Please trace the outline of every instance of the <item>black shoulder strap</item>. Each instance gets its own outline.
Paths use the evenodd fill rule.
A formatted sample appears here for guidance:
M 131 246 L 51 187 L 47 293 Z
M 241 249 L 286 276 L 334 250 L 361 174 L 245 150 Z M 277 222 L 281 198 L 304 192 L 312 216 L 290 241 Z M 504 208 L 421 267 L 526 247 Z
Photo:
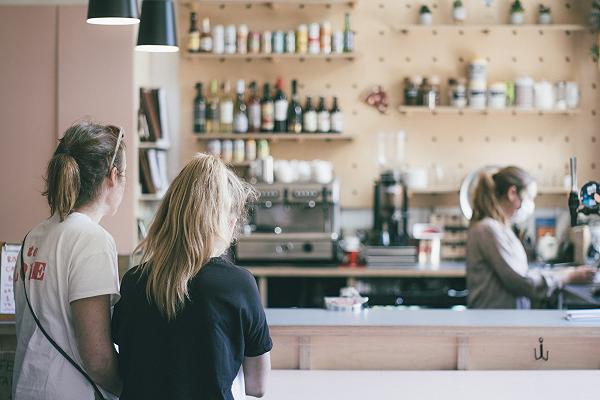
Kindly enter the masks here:
M 25 275 L 24 258 L 23 254 L 25 250 L 25 241 L 28 235 L 26 235 L 22 243 L 20 260 L 21 264 L 20 269 L 20 276 L 23 283 L 23 287 L 25 298 L 32 316 L 38 327 L 43 334 L 51 344 L 69 363 L 73 365 L 93 387 L 96 397 L 102 400 L 105 400 L 104 396 L 90 376 L 85 372 L 83 368 L 66 353 L 50 336 L 43 327 L 35 313 L 28 297 L 25 282 Z

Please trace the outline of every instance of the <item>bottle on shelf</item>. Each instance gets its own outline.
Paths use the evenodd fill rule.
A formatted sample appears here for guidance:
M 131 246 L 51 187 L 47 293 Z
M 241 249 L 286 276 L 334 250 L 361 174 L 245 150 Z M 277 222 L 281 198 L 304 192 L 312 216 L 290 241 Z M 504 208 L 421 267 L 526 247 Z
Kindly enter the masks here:
M 270 92 L 270 85 L 265 82 L 263 92 L 263 97 L 261 100 L 261 132 L 272 132 L 274 128 L 274 103 L 271 97 Z
M 206 116 L 206 131 L 212 133 L 218 133 L 220 130 L 220 109 L 218 93 L 218 82 L 214 79 L 210 81 L 209 91 L 209 95 L 207 99 Z
M 257 85 L 255 81 L 252 81 L 249 85 L 249 96 L 247 104 L 248 122 L 248 132 L 260 132 L 261 128 L 261 106 L 257 91 Z
M 288 100 L 283 91 L 283 80 L 280 78 L 277 79 L 276 87 L 277 89 L 274 100 L 274 132 L 286 132 L 287 130 Z
M 234 108 L 234 133 L 248 133 L 248 121 L 247 108 L 246 104 L 244 100 L 245 84 L 244 80 L 238 80 L 236 87 L 236 94 L 237 92 L 236 100 Z
M 200 52 L 209 53 L 213 51 L 213 40 L 210 29 L 210 22 L 209 18 L 202 18 L 202 31 L 200 35 L 200 39 L 199 48 Z
M 206 133 L 207 129 L 206 122 L 206 115 L 207 111 L 205 98 L 203 96 L 202 83 L 198 82 L 195 86 L 196 90 L 196 96 L 194 100 L 194 106 L 193 110 L 194 120 L 193 128 L 195 133 Z
M 220 131 L 223 133 L 233 133 L 233 99 L 231 95 L 231 86 L 228 80 L 222 84 L 222 95 L 220 103 Z
M 318 132 L 322 133 L 326 133 L 330 132 L 331 127 L 330 126 L 330 114 L 325 105 L 325 98 L 320 96 L 319 100 L 319 104 L 317 110 L 317 128 Z
M 342 133 L 344 129 L 344 116 L 338 105 L 338 101 L 337 97 L 333 97 L 333 103 L 332 107 L 330 111 L 330 127 L 331 132 L 336 133 Z
M 297 80 L 292 80 L 291 86 L 292 88 L 292 93 L 291 102 L 288 108 L 287 129 L 288 133 L 301 133 L 302 131 L 303 120 L 302 109 L 297 93 Z
M 303 131 L 309 133 L 316 133 L 318 125 L 317 122 L 317 113 L 312 104 L 312 100 L 310 96 L 307 98 L 303 116 Z
M 188 35 L 188 52 L 193 53 L 200 51 L 200 33 L 197 27 L 197 16 L 196 12 L 191 12 L 190 17 L 190 27 Z
M 349 52 L 353 52 L 354 50 L 354 33 L 351 29 L 350 22 L 350 14 L 346 12 L 345 17 L 345 23 L 343 36 L 344 38 L 344 52 L 348 53 Z

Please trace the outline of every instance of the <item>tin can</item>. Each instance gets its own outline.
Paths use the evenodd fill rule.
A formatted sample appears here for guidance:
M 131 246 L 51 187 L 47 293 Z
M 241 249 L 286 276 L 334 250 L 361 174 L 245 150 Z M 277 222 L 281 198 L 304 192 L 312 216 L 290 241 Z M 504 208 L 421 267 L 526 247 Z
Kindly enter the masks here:
M 243 24 L 241 25 L 240 25 L 237 31 L 237 52 L 240 54 L 247 54 L 248 50 L 248 29 L 247 25 Z
M 233 146 L 233 162 L 238 163 L 240 163 L 244 161 L 245 157 L 245 145 L 244 140 L 240 139 L 238 139 L 234 141 Z
M 224 162 L 229 163 L 232 161 L 233 155 L 233 142 L 230 140 L 223 140 L 221 144 L 221 157 Z
M 285 44 L 284 33 L 281 31 L 276 31 L 273 33 L 272 40 L 272 52 L 277 54 L 281 54 L 284 52 Z
M 302 24 L 297 27 L 299 28 L 298 29 L 296 35 L 296 52 L 300 54 L 306 54 L 308 50 L 308 30 L 307 25 L 303 24 Z
M 319 54 L 320 50 L 320 42 L 319 38 L 320 30 L 319 24 L 313 23 L 309 25 L 308 32 L 308 54 Z
M 271 31 L 264 31 L 262 34 L 261 47 L 262 53 L 267 54 L 271 54 L 272 52 L 272 36 Z
M 236 52 L 236 29 L 235 25 L 228 25 L 225 30 L 225 53 L 228 54 L 235 54 Z
M 256 54 L 260 53 L 260 33 L 258 32 L 250 32 L 248 36 L 248 52 L 252 54 Z
M 225 40 L 224 25 L 215 25 L 212 32 L 213 38 L 213 52 L 217 54 L 223 54 L 225 51 Z
M 332 51 L 337 54 L 339 54 L 343 53 L 344 49 L 344 36 L 342 31 L 334 31 L 332 35 Z
M 245 146 L 246 146 L 245 153 L 245 157 L 247 161 L 255 161 L 257 157 L 257 148 L 256 141 L 252 139 L 246 141 Z
M 296 34 L 293 30 L 286 32 L 286 44 L 285 49 L 286 53 L 295 53 L 296 49 Z
M 323 21 L 320 26 L 320 49 L 323 54 L 330 54 L 332 50 L 332 40 L 331 36 L 332 34 L 331 23 L 328 21 Z

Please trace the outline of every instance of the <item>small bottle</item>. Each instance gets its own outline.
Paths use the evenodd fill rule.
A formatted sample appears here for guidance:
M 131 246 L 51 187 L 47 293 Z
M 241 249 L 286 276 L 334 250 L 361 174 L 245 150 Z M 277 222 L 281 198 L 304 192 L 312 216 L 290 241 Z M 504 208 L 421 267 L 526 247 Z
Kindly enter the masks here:
M 212 133 L 219 133 L 220 129 L 220 110 L 218 92 L 218 82 L 214 79 L 210 81 L 209 90 L 209 95 L 207 100 L 206 115 L 206 131 Z
M 291 54 L 296 52 L 296 33 L 292 30 L 291 30 L 286 33 L 286 44 L 285 49 L 286 53 L 290 53 Z
M 196 90 L 196 96 L 194 100 L 194 107 L 193 111 L 194 117 L 194 123 L 193 128 L 195 133 L 206 133 L 206 102 L 203 96 L 202 89 L 202 83 L 198 82 L 195 86 Z
M 331 23 L 328 21 L 323 21 L 320 26 L 320 49 L 322 54 L 330 54 L 332 51 L 332 34 Z
M 225 51 L 225 33 L 223 25 L 215 25 L 213 29 L 213 33 L 212 37 L 213 41 L 213 53 L 218 54 L 223 54 Z
M 208 153 L 216 157 L 221 157 L 222 149 L 222 144 L 220 140 L 210 140 L 207 145 L 207 149 Z
M 244 161 L 245 157 L 245 145 L 244 140 L 238 139 L 234 141 L 233 146 L 233 154 L 232 161 L 235 163 L 241 163 Z
M 265 31 L 262 33 L 261 48 L 262 53 L 267 54 L 271 54 L 272 52 L 272 35 L 270 31 Z
M 288 108 L 287 129 L 289 133 L 302 133 L 302 125 L 303 121 L 302 108 L 300 104 L 299 98 L 297 94 L 297 81 L 292 79 L 292 95 L 290 104 Z
M 337 97 L 333 97 L 333 105 L 330 111 L 330 118 L 331 122 L 330 124 L 331 132 L 336 133 L 342 133 L 344 129 L 344 116 L 338 105 L 338 101 Z
M 245 157 L 246 161 L 255 161 L 257 157 L 257 148 L 256 141 L 252 139 L 246 141 L 245 146 L 246 144 L 245 153 Z
M 284 53 L 285 47 L 285 36 L 283 31 L 276 31 L 273 33 L 272 40 L 272 52 L 276 54 L 280 54 Z
M 222 160 L 227 163 L 231 163 L 231 162 L 233 158 L 233 142 L 230 140 L 223 140 L 222 142 L 221 155 Z
M 270 95 L 270 85 L 265 82 L 263 92 L 263 97 L 261 100 L 261 132 L 272 132 L 274 128 L 274 105 L 273 100 Z
M 344 52 L 348 53 L 349 52 L 353 52 L 354 50 L 354 33 L 351 29 L 350 22 L 350 14 L 346 12 L 345 16 L 344 39 Z
M 247 107 L 244 98 L 245 84 L 244 80 L 238 80 L 237 82 L 236 91 L 237 95 L 234 110 L 234 133 L 248 133 L 248 122 Z
M 197 16 L 196 12 L 191 12 L 190 17 L 190 27 L 188 35 L 188 52 L 193 53 L 200 51 L 200 33 L 197 28 Z
M 260 159 L 266 159 L 270 154 L 269 145 L 268 141 L 264 139 L 261 139 L 257 141 L 257 158 Z
M 222 86 L 222 97 L 220 103 L 220 125 L 222 133 L 232 133 L 233 129 L 233 100 L 231 94 L 231 86 L 229 81 L 225 81 Z
M 281 78 L 278 78 L 276 85 L 277 91 L 274 100 L 274 132 L 287 132 L 287 122 L 288 104 L 288 100 L 283 91 L 283 82 Z
M 261 108 L 260 99 L 257 93 L 257 87 L 256 82 L 252 81 L 249 85 L 249 93 L 250 93 L 247 104 L 248 120 L 248 132 L 260 132 L 261 128 Z
M 325 101 L 324 97 L 320 97 L 318 106 L 317 111 L 317 128 L 318 132 L 322 133 L 326 133 L 330 132 L 331 127 L 330 126 L 330 114 L 325 105 Z
M 320 28 L 318 23 L 313 23 L 308 26 L 308 54 L 320 54 Z
M 304 24 L 300 24 L 298 28 L 296 35 L 296 52 L 299 54 L 306 54 L 308 51 L 308 27 Z
M 316 133 L 318 125 L 317 122 L 317 114 L 314 108 L 313 109 L 312 101 L 311 97 L 307 97 L 306 104 L 304 111 L 303 118 L 303 131 L 309 133 Z
M 260 34 L 261 33 L 252 31 L 248 35 L 248 52 L 252 54 L 259 54 L 260 52 L 260 45 L 261 47 L 260 38 Z
M 235 54 L 236 52 L 236 44 L 237 38 L 236 29 L 235 25 L 228 25 L 225 30 L 225 53 L 228 54 Z
M 248 29 L 247 25 L 243 24 L 238 27 L 237 34 L 237 52 L 240 54 L 247 54 L 248 50 Z
M 208 53 L 212 52 L 213 48 L 213 40 L 212 36 L 210 32 L 210 22 L 208 18 L 204 18 L 202 21 L 202 31 L 200 37 L 200 52 Z

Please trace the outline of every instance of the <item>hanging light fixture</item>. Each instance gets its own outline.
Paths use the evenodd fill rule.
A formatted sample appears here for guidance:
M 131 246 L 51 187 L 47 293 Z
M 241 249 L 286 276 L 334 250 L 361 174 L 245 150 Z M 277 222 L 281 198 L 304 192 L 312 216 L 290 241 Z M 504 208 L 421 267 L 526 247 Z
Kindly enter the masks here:
M 137 0 L 89 0 L 88 6 L 87 23 L 101 25 L 127 25 L 136 24 L 140 22 L 138 15 Z
M 152 52 L 178 52 L 174 4 L 172 0 L 145 0 L 142 2 L 141 21 L 139 28 L 136 50 Z

